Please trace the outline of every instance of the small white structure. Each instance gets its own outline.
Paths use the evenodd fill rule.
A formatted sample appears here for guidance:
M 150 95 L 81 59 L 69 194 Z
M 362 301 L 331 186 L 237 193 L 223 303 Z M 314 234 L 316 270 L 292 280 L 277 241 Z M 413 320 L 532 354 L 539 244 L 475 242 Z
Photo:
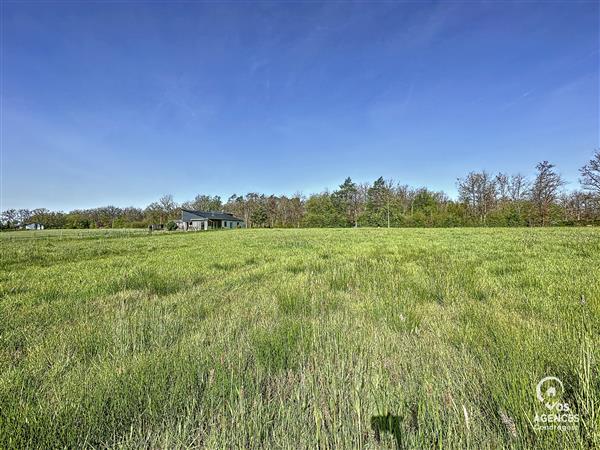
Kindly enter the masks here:
M 245 226 L 244 221 L 236 217 L 229 213 L 208 211 L 195 211 L 182 209 L 182 219 L 177 222 L 178 228 L 186 231 L 191 230 L 227 229 L 242 228 Z
M 44 229 L 44 225 L 40 223 L 29 223 L 24 226 L 25 230 L 42 230 Z

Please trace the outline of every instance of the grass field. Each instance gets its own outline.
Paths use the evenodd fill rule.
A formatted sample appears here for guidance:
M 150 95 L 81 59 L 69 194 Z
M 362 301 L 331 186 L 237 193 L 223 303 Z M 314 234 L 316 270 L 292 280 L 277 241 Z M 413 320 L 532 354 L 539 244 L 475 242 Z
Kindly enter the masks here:
M 600 448 L 600 229 L 406 229 L 240 230 L 199 233 L 122 234 L 112 238 L 51 233 L 16 239 L 1 235 L 0 295 L 0 448 L 44 447 L 63 448 L 87 447 L 332 448 Z M 549 412 L 536 398 L 536 383 L 545 376 L 557 376 L 565 384 L 562 398 L 580 418 L 575 430 L 534 430 L 534 415 Z
M 0 233 L 0 242 L 5 242 L 15 240 L 37 240 L 85 238 L 104 238 L 127 237 L 138 235 L 146 235 L 149 233 L 147 229 L 131 228 L 127 229 L 58 229 L 22 231 L 10 231 Z

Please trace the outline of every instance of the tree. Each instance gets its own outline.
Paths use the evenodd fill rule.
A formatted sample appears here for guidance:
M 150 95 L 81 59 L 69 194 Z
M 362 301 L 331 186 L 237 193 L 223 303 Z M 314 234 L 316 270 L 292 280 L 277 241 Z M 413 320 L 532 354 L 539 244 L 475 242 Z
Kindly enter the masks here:
M 37 208 L 31 211 L 31 216 L 29 217 L 29 221 L 43 224 L 46 228 L 50 228 L 49 224 L 51 213 L 51 211 L 46 208 Z
M 145 211 L 146 216 L 150 219 L 150 222 L 158 223 L 162 224 L 174 217 L 177 212 L 178 207 L 174 200 L 172 195 L 168 194 L 161 197 L 158 202 L 154 202 L 149 205 L 148 206 Z
M 417 190 L 413 200 L 413 209 L 416 213 L 416 211 L 426 212 L 430 212 L 437 207 L 437 203 L 433 192 L 430 191 L 426 188 L 421 188 Z
M 416 193 L 413 200 L 412 205 L 413 214 L 418 213 L 422 214 L 426 221 L 428 226 L 433 224 L 433 216 L 437 209 L 438 203 L 436 200 L 434 193 L 425 188 L 420 188 Z
M 306 214 L 304 220 L 305 225 L 309 227 L 337 227 L 344 226 L 345 222 L 345 218 L 336 207 L 332 195 L 328 192 L 311 195 L 310 197 L 306 202 Z
M 96 209 L 98 213 L 100 225 L 104 227 L 109 227 L 114 228 L 114 224 L 116 219 L 122 215 L 122 210 L 119 208 L 109 205 L 109 206 L 98 208 Z
M 85 229 L 90 228 L 90 222 L 89 218 L 85 213 L 81 213 L 77 211 L 72 211 L 66 216 L 65 227 L 73 229 Z
M 265 222 L 268 222 L 268 226 L 272 228 L 274 227 L 279 215 L 280 209 L 280 200 L 276 195 L 271 195 L 265 199 L 265 205 L 263 205 L 263 209 L 264 209 L 267 217 Z
M 263 227 L 267 224 L 268 216 L 266 207 L 262 205 L 258 205 L 251 213 L 251 218 L 253 226 L 258 227 Z
M 478 217 L 480 223 L 485 225 L 487 220 L 487 215 L 492 209 L 496 201 L 496 181 L 485 171 L 480 172 L 471 172 L 463 179 L 458 178 L 457 183 L 460 201 L 464 202 L 468 207 L 472 215 Z
M 503 203 L 509 201 L 509 193 L 510 179 L 507 174 L 502 173 L 498 173 L 495 178 L 496 191 L 497 195 L 499 201 Z
M 349 177 L 345 179 L 344 183 L 339 186 L 339 188 L 333 195 L 337 204 L 340 208 L 342 213 L 346 218 L 348 225 L 358 226 L 359 202 L 359 193 L 357 185 Z
M 197 194 L 193 201 L 185 202 L 182 206 L 182 208 L 187 209 L 199 211 L 220 211 L 224 208 L 220 196 L 216 196 L 212 197 L 208 195 Z
M 600 195 L 600 149 L 597 149 L 594 154 L 594 155 L 590 161 L 580 169 L 581 177 L 580 182 L 584 188 L 595 193 L 596 195 Z
M 254 224 L 254 212 L 261 206 L 265 196 L 257 193 L 247 193 L 245 197 L 244 206 L 244 218 L 247 227 L 251 228 Z
M 412 214 L 414 211 L 414 193 L 412 189 L 407 185 L 397 185 L 394 190 L 394 194 L 397 203 L 401 210 L 402 215 L 406 215 L 410 208 Z
M 514 202 L 518 202 L 522 201 L 526 199 L 529 193 L 530 187 L 530 182 L 523 175 L 519 174 L 513 174 L 510 178 L 507 189 L 510 200 Z
M 555 166 L 547 161 L 543 161 L 535 166 L 538 172 L 531 191 L 531 197 L 534 204 L 541 219 L 541 225 L 546 226 L 550 214 L 551 206 L 556 202 L 560 189 L 565 183 L 562 179 L 559 174 L 554 171 Z
M 237 217 L 242 218 L 246 218 L 245 209 L 245 202 L 243 196 L 239 196 L 236 194 L 234 194 L 228 198 L 227 202 L 224 206 L 225 211 L 232 214 Z
M 453 201 L 445 193 L 431 191 L 425 187 L 414 188 L 380 177 L 372 183 L 366 182 L 358 184 L 348 176 L 332 194 L 328 191 L 313 194 L 307 199 L 299 192 L 290 197 L 252 193 L 240 196 L 233 194 L 224 205 L 220 197 L 201 194 L 181 206 L 187 209 L 226 211 L 245 220 L 247 227 L 301 227 L 396 226 L 461 226 L 477 224 L 489 226 L 522 226 L 536 224 L 546 225 L 554 223 L 565 225 L 588 224 L 600 224 L 600 148 L 591 160 L 581 168 L 581 182 L 585 189 L 562 194 L 560 188 L 565 184 L 547 160 L 537 165 L 537 176 L 534 184 L 521 174 L 510 175 L 503 173 L 491 175 L 484 171 L 472 172 L 457 180 L 460 201 Z M 2 229 L 34 222 L 41 222 L 47 228 L 145 227 L 149 224 L 165 224 L 176 218 L 180 210 L 172 195 L 166 195 L 144 208 L 107 206 L 64 213 L 41 208 L 31 211 L 26 209 L 3 211 L 1 219 Z
M 164 214 L 167 219 L 171 218 L 175 213 L 178 207 L 177 203 L 174 200 L 172 195 L 168 194 L 161 197 L 158 202 L 161 207 Z
M 132 207 L 127 207 L 122 209 L 122 216 L 124 223 L 130 226 L 136 222 L 140 223 L 144 221 L 144 216 L 143 212 L 140 208 Z
M 18 214 L 17 210 L 13 209 L 9 209 L 2 212 L 1 222 L 3 228 L 7 228 L 9 229 L 14 227 L 18 224 L 17 219 L 18 221 Z
M 17 219 L 17 224 L 21 226 L 26 224 L 26 223 L 30 221 L 32 213 L 30 210 L 26 209 L 19 209 L 17 212 L 17 216 L 16 221 Z
M 392 191 L 393 183 L 390 181 L 386 181 L 383 177 L 379 177 L 368 190 L 367 195 L 367 199 L 366 212 L 368 216 L 369 224 L 373 226 L 382 226 L 387 225 L 388 229 L 391 224 L 391 211 Z
M 144 212 L 146 219 L 151 223 L 162 223 L 163 219 L 163 211 L 160 204 L 157 202 L 153 202 L 147 206 Z
M 305 199 L 302 193 L 297 192 L 299 193 L 295 193 L 289 201 L 289 208 L 290 220 L 293 225 L 299 228 L 303 219 L 305 212 Z

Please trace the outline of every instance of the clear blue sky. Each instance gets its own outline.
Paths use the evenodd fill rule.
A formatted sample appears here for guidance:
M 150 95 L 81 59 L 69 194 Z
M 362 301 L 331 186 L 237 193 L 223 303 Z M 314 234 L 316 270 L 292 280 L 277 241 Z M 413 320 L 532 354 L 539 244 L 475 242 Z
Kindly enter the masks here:
M 339 185 L 347 175 L 358 181 L 371 181 L 381 175 L 414 185 L 425 185 L 455 194 L 455 179 L 471 170 L 533 173 L 536 162 L 547 158 L 576 188 L 577 170 L 599 145 L 599 2 L 382 2 L 378 3 L 312 2 L 204 2 L 19 2 L 2 4 L 2 209 L 14 207 L 65 209 L 113 204 L 142 206 L 169 192 L 180 202 L 199 193 L 227 196 L 254 191 L 279 194 L 300 191 L 306 194 Z

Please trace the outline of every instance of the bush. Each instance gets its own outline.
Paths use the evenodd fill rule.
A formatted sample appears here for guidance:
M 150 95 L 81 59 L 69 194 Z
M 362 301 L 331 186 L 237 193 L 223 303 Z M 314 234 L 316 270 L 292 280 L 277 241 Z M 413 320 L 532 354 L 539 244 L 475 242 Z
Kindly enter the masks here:
M 173 221 L 169 221 L 166 225 L 166 229 L 169 231 L 173 231 L 177 229 L 177 224 Z

